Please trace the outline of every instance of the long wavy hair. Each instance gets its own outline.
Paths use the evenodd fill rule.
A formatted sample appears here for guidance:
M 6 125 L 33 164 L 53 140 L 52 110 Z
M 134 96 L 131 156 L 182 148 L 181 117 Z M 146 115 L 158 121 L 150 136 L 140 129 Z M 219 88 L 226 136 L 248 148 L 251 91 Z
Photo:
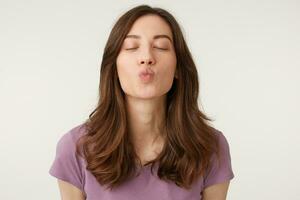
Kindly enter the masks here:
M 167 95 L 165 133 L 163 137 L 165 141 L 162 151 L 156 158 L 147 164 L 151 164 L 151 173 L 153 173 L 153 166 L 158 164 L 157 175 L 162 180 L 169 181 L 173 181 L 177 186 L 189 189 L 194 181 L 206 172 L 209 166 L 213 154 L 216 153 L 219 159 L 218 141 L 214 129 L 208 121 L 214 121 L 199 110 L 198 103 L 198 93 L 199 87 L 197 70 L 179 25 L 173 16 L 167 11 L 161 8 L 144 5 L 140 5 L 129 10 L 118 19 L 111 31 L 103 53 L 100 73 L 99 96 L 99 100 L 96 107 L 85 122 L 86 130 L 86 134 L 82 135 L 77 142 L 76 147 L 76 153 L 84 157 L 87 164 L 86 169 L 90 171 L 101 185 L 107 185 L 111 190 L 122 183 L 136 175 L 137 167 L 141 167 L 141 163 L 134 149 L 133 144 L 129 136 L 126 113 L 124 93 L 121 88 L 116 69 L 116 60 L 124 39 L 130 30 L 134 22 L 141 16 L 151 14 L 158 15 L 167 22 L 172 31 L 177 61 L 178 78 L 173 80 L 173 84 Z

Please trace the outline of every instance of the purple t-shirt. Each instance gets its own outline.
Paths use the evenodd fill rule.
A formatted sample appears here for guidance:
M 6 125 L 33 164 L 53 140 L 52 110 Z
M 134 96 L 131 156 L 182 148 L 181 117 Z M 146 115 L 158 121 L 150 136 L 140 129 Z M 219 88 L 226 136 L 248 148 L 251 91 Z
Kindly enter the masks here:
M 160 180 L 156 173 L 151 174 L 151 165 L 147 165 L 142 168 L 139 175 L 111 191 L 100 185 L 95 178 L 89 171 L 85 169 L 86 164 L 83 158 L 76 155 L 75 152 L 75 142 L 81 135 L 85 133 L 85 126 L 80 124 L 70 130 L 61 137 L 56 146 L 56 156 L 49 171 L 50 175 L 62 180 L 70 183 L 80 189 L 86 196 L 86 200 L 151 200 L 155 199 L 166 200 L 202 200 L 202 191 L 208 186 L 230 180 L 234 177 L 231 165 L 231 161 L 229 145 L 223 133 L 215 129 L 219 137 L 219 143 L 221 148 L 222 162 L 221 166 L 218 170 L 217 166 L 216 157 L 212 157 L 212 162 L 213 166 L 209 172 L 203 176 L 199 177 L 197 181 L 195 181 L 190 190 L 185 189 L 178 186 L 172 182 L 167 183 L 163 180 Z M 154 172 L 157 172 L 157 165 L 154 165 Z

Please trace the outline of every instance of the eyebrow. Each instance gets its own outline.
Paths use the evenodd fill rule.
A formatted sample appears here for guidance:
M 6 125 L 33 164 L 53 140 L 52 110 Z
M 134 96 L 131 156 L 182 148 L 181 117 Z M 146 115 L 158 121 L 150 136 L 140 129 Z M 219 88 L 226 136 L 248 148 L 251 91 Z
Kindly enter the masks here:
M 154 39 L 165 38 L 168 39 L 172 44 L 172 40 L 168 35 L 162 34 L 158 35 L 154 35 L 153 38 Z M 128 35 L 124 38 L 126 39 L 127 38 L 139 39 L 142 38 L 138 35 Z

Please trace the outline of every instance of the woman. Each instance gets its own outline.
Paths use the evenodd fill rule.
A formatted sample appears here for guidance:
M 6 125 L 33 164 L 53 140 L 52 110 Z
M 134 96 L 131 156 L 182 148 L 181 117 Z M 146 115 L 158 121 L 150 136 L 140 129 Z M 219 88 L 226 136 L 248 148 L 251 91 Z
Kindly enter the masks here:
M 208 121 L 213 121 L 199 110 L 197 101 L 198 95 L 198 81 L 197 70 L 178 24 L 172 15 L 165 10 L 142 5 L 131 9 L 119 18 L 112 30 L 105 47 L 101 66 L 100 83 L 100 96 L 97 108 L 89 115 L 89 119 L 64 134 L 57 144 L 56 157 L 50 171 L 51 176 L 57 177 L 62 199 L 114 200 L 131 199 L 197 200 L 201 199 L 210 200 L 215 199 L 224 200 L 229 186 L 229 182 L 234 176 L 231 166 L 229 146 L 225 137 L 221 132 L 209 125 Z

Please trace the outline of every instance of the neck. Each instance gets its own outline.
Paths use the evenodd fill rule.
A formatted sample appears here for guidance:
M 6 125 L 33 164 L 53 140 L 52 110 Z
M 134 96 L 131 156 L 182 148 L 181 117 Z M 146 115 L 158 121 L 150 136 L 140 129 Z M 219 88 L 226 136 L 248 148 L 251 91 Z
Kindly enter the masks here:
M 133 144 L 139 148 L 151 148 L 155 146 L 155 144 L 161 142 L 161 137 L 165 127 L 165 114 L 166 102 L 165 96 L 163 96 L 151 99 L 141 99 L 129 97 L 126 96 L 126 105 L 128 121 L 128 125 L 129 131 Z

